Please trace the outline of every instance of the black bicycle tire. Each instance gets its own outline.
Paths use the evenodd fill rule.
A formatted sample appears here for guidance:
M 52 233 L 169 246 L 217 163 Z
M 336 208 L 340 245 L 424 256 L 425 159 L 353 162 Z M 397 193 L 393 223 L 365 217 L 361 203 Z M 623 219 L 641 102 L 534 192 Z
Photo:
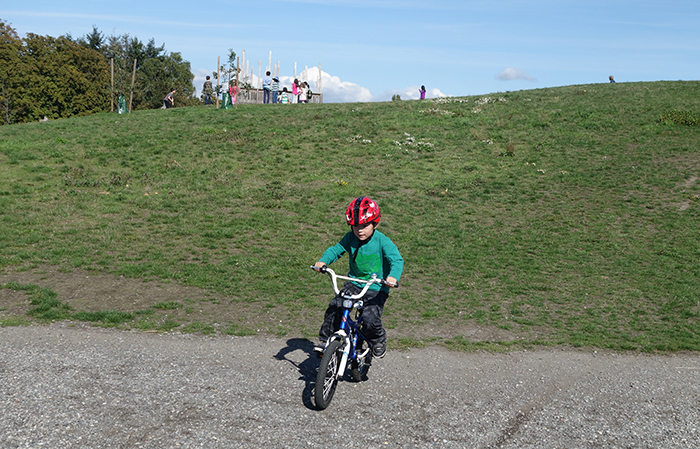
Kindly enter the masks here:
M 338 380 L 338 372 L 340 361 L 342 354 L 341 350 L 342 342 L 338 340 L 332 340 L 326 348 L 326 349 L 319 365 L 314 394 L 315 402 L 317 407 L 322 410 L 328 407 L 332 399 L 336 389 Z

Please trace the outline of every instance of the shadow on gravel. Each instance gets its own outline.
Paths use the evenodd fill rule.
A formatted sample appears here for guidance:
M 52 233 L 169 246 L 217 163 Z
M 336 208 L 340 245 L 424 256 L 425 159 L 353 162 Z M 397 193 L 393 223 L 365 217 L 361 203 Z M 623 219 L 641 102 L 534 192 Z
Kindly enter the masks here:
M 313 403 L 312 399 L 318 365 L 318 360 L 313 351 L 314 344 L 310 340 L 301 338 L 295 338 L 287 340 L 287 346 L 282 348 L 274 357 L 275 359 L 289 362 L 299 370 L 300 376 L 299 380 L 305 381 L 305 387 L 302 394 L 302 400 L 307 409 L 316 410 L 315 404 Z M 308 356 L 301 362 L 296 362 L 288 358 L 287 355 L 298 350 L 302 350 Z

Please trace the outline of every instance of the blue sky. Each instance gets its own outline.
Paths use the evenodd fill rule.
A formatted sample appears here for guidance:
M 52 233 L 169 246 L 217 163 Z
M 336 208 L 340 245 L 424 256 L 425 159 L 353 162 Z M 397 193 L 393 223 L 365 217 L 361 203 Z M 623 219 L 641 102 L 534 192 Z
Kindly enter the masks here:
M 259 60 L 265 69 L 272 51 L 273 66 L 279 61 L 283 85 L 292 79 L 296 61 L 298 77 L 309 66 L 308 79 L 314 91 L 320 62 L 323 75 L 321 88 L 326 101 L 384 101 L 399 93 L 403 99 L 417 98 L 419 85 L 426 85 L 428 97 L 476 95 L 565 85 L 607 82 L 608 75 L 614 75 L 617 82 L 700 79 L 700 1 L 635 1 L 501 0 L 311 0 L 223 1 L 215 2 L 70 0 L 65 2 L 35 0 L 31 2 L 5 2 L 0 8 L 0 18 L 10 23 L 22 37 L 27 33 L 56 36 L 69 33 L 76 38 L 91 32 L 93 24 L 106 35 L 128 34 L 146 43 L 152 38 L 170 52 L 179 52 L 191 65 L 198 90 L 205 76 L 216 68 L 217 55 L 226 60 L 229 47 L 249 59 L 257 77 Z

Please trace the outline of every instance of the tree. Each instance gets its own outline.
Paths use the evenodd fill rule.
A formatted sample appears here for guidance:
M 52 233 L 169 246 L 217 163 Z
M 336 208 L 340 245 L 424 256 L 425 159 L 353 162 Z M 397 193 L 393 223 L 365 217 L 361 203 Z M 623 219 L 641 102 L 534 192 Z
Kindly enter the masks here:
M 176 52 L 170 53 L 166 52 L 164 44 L 157 47 L 153 38 L 146 45 L 138 39 L 125 34 L 120 36 L 109 36 L 101 46 L 101 52 L 107 60 L 114 58 L 115 94 L 130 98 L 132 91 L 131 85 L 134 63 L 136 59 L 136 76 L 133 89 L 133 101 L 132 106 L 133 110 L 156 108 L 162 107 L 163 98 L 172 87 L 176 88 L 175 105 L 198 104 L 197 100 L 193 99 L 194 89 L 193 82 L 194 76 L 191 72 L 190 63 L 183 60 L 181 54 Z M 94 27 L 93 32 L 78 40 L 86 47 L 90 41 L 96 42 L 101 33 Z
M 0 20 L 0 108 L 2 112 L 4 125 L 19 122 L 34 121 L 44 117 L 59 118 L 90 114 L 104 110 L 107 104 L 108 68 L 103 57 L 97 51 L 83 47 L 65 37 L 56 38 L 29 33 L 25 39 L 20 39 L 16 32 L 4 21 Z
M 0 108 L 2 112 L 2 119 L 5 124 L 9 124 L 13 122 L 15 118 L 20 92 L 18 91 L 24 69 L 22 61 L 20 59 L 20 54 L 22 43 L 14 29 L 7 23 L 0 19 Z
M 105 43 L 105 39 L 103 33 L 98 30 L 94 24 L 93 29 L 91 33 L 87 34 L 82 38 L 78 39 L 77 43 L 85 47 L 101 52 L 102 48 Z M 70 40 L 72 40 L 69 36 L 65 36 Z
M 24 89 L 23 94 L 23 111 L 24 121 L 38 120 L 44 116 L 51 118 L 63 118 L 79 115 L 87 115 L 106 110 L 108 106 L 109 69 L 103 57 L 98 52 L 79 45 L 63 37 L 56 38 L 29 33 L 24 40 L 23 54 L 29 68 L 23 80 Z
M 105 111 L 109 108 L 110 94 L 110 77 L 109 60 L 114 59 L 115 93 L 127 96 L 131 95 L 133 66 L 136 60 L 136 74 L 133 109 L 155 108 L 162 106 L 162 99 L 172 86 L 176 88 L 176 105 L 199 104 L 194 96 L 193 75 L 188 61 L 183 60 L 180 52 L 167 53 L 163 45 L 157 47 L 153 39 L 146 44 L 128 35 L 105 37 L 94 25 L 91 33 L 75 40 L 68 34 L 57 38 L 29 33 L 24 39 L 20 39 L 15 30 L 7 23 L 0 19 L 0 109 L 3 124 L 39 120 L 45 116 L 51 118 L 62 118 Z

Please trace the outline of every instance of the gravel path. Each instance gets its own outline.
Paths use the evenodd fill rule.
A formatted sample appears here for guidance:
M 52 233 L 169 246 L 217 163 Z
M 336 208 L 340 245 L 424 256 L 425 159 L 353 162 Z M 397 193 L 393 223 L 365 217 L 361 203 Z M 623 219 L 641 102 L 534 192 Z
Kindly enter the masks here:
M 309 356 L 312 347 L 309 341 L 250 337 L 216 337 L 158 334 L 75 327 L 60 325 L 0 328 L 0 430 L 0 447 L 91 448 L 244 448 L 389 447 L 412 448 L 589 448 L 597 447 L 643 448 L 700 447 L 700 356 L 693 354 L 661 356 L 585 352 L 555 349 L 498 354 L 449 352 L 440 348 L 391 351 L 371 368 L 368 381 L 358 384 L 342 381 L 331 406 L 325 411 L 314 411 L 310 398 L 318 360 Z

